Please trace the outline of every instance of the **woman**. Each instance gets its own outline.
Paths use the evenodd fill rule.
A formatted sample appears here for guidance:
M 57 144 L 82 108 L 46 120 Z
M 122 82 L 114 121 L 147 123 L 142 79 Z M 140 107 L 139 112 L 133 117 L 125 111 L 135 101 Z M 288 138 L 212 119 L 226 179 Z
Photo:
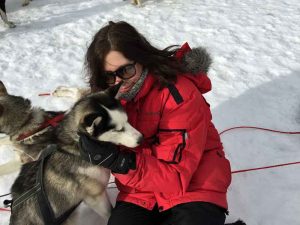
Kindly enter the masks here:
M 206 74 L 211 61 L 205 50 L 201 49 L 191 50 L 187 44 L 179 49 L 174 46 L 161 50 L 154 47 L 133 27 L 125 22 L 110 23 L 98 31 L 88 49 L 86 57 L 86 64 L 90 77 L 90 84 L 93 91 L 103 90 L 122 81 L 118 94 L 128 115 L 129 123 L 144 135 L 144 141 L 142 145 L 129 151 L 116 147 L 105 150 L 92 141 L 85 137 L 81 137 L 81 148 L 85 151 L 99 151 L 107 160 L 101 165 L 112 170 L 119 192 L 116 205 L 109 220 L 108 225 L 156 225 L 160 224 L 185 225 L 223 225 L 227 208 L 226 192 L 231 181 L 231 174 L 229 161 L 225 157 L 223 149 L 218 133 L 213 124 L 209 105 L 202 95 L 211 89 L 211 83 Z

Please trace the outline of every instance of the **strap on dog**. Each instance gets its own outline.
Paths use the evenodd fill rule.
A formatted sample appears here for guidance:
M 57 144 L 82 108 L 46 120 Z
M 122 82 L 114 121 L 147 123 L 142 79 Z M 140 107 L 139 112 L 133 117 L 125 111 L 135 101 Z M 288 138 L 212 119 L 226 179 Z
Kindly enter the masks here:
M 43 219 L 45 225 L 59 225 L 63 223 L 78 206 L 81 202 L 80 202 L 76 205 L 68 210 L 63 214 L 60 216 L 56 218 L 53 210 L 46 194 L 43 180 L 44 166 L 47 161 L 48 160 L 50 155 L 57 149 L 55 148 L 50 148 L 48 151 L 48 149 L 44 152 L 42 153 L 45 153 L 45 157 L 42 156 L 43 158 L 39 167 L 37 177 L 37 183 L 39 183 L 41 189 L 42 190 L 37 193 L 37 197 L 39 206 Z
M 44 168 L 47 161 L 50 157 L 56 150 L 56 146 L 54 145 L 50 145 L 44 150 L 43 150 L 41 155 L 39 158 L 39 164 L 38 171 L 36 177 L 36 183 L 33 188 L 32 188 L 24 193 L 19 197 L 12 202 L 12 210 L 22 203 L 30 198 L 35 195 L 37 196 L 38 203 L 43 220 L 45 225 L 59 225 L 63 223 L 78 206 L 81 202 L 68 210 L 63 214 L 57 218 L 56 218 L 53 210 L 47 196 L 45 191 L 43 178 Z
M 39 184 L 36 184 L 35 186 L 26 192 L 24 193 L 16 199 L 13 199 L 11 205 L 11 210 L 13 211 L 14 209 L 25 201 L 32 197 L 33 196 L 38 192 L 41 190 Z
M 16 141 L 24 142 L 25 141 L 28 139 L 29 139 L 34 135 L 38 133 L 40 134 L 46 132 L 50 127 L 54 127 L 58 126 L 59 123 L 63 120 L 64 116 L 64 114 L 59 114 L 52 118 L 45 118 L 45 120 L 37 129 L 30 131 L 29 132 L 20 134 L 16 139 Z
M 36 180 L 36 184 L 30 189 L 24 193 L 16 199 L 13 199 L 11 210 L 12 208 L 12 210 L 22 203 L 41 191 L 41 184 L 43 180 L 41 180 L 39 179 L 39 175 L 37 174 Z M 44 150 L 42 150 L 42 153 L 40 157 L 39 158 L 39 171 L 44 165 L 44 161 L 57 149 L 52 146 L 54 145 L 50 145 Z

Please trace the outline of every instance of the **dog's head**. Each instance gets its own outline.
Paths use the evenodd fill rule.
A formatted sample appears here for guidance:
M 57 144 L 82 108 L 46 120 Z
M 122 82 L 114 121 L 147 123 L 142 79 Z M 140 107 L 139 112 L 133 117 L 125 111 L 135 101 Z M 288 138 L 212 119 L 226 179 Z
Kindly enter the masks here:
M 115 97 L 119 89 L 120 85 L 116 85 L 103 92 L 94 93 L 87 96 L 76 103 L 72 111 L 74 111 L 75 121 L 79 121 L 78 127 L 78 131 L 86 134 L 97 140 L 101 141 L 110 142 L 119 145 L 123 145 L 129 147 L 135 147 L 141 143 L 142 139 L 142 134 L 139 132 L 128 123 L 128 118 L 126 113 L 122 107 L 120 103 Z
M 8 93 L 4 84 L 0 80 L 0 133 L 5 133 L 7 134 L 12 133 L 18 130 L 23 123 L 27 120 L 30 115 L 32 106 L 30 101 L 21 97 L 8 94 Z

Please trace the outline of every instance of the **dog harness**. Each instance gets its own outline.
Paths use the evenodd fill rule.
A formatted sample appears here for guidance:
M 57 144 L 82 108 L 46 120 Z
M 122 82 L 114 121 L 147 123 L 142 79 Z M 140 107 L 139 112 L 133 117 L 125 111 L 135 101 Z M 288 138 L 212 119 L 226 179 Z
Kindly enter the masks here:
M 29 190 L 24 193 L 16 199 L 12 201 L 12 205 L 11 207 L 12 211 L 21 204 L 32 197 L 36 195 L 37 197 L 39 208 L 45 225 L 59 225 L 63 223 L 71 214 L 78 206 L 81 202 L 71 208 L 59 217 L 55 217 L 55 214 L 48 199 L 47 195 L 45 191 L 43 178 L 44 168 L 47 161 L 50 157 L 57 149 L 55 145 L 49 145 L 42 153 L 38 161 L 39 164 L 38 169 L 36 176 L 36 182 L 34 186 Z
M 27 141 L 32 142 L 32 138 L 37 135 L 43 134 L 44 133 L 49 129 L 52 127 L 54 127 L 58 126 L 59 122 L 63 121 L 64 115 L 65 114 L 58 112 L 47 111 L 49 112 L 46 112 L 55 116 L 52 118 L 45 118 L 45 120 L 37 129 L 30 131 L 29 132 L 20 134 L 17 138 L 16 141 L 25 142 Z

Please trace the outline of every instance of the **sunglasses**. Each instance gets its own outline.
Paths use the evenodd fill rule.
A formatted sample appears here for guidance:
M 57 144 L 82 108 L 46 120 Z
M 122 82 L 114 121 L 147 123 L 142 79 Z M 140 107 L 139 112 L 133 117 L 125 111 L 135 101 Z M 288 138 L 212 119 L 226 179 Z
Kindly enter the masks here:
M 104 72 L 105 82 L 109 85 L 114 85 L 116 80 L 116 77 L 118 77 L 124 80 L 126 80 L 132 78 L 136 73 L 136 67 L 135 69 L 136 62 L 135 62 L 128 64 L 120 67 L 120 68 L 113 72 L 105 71 Z

